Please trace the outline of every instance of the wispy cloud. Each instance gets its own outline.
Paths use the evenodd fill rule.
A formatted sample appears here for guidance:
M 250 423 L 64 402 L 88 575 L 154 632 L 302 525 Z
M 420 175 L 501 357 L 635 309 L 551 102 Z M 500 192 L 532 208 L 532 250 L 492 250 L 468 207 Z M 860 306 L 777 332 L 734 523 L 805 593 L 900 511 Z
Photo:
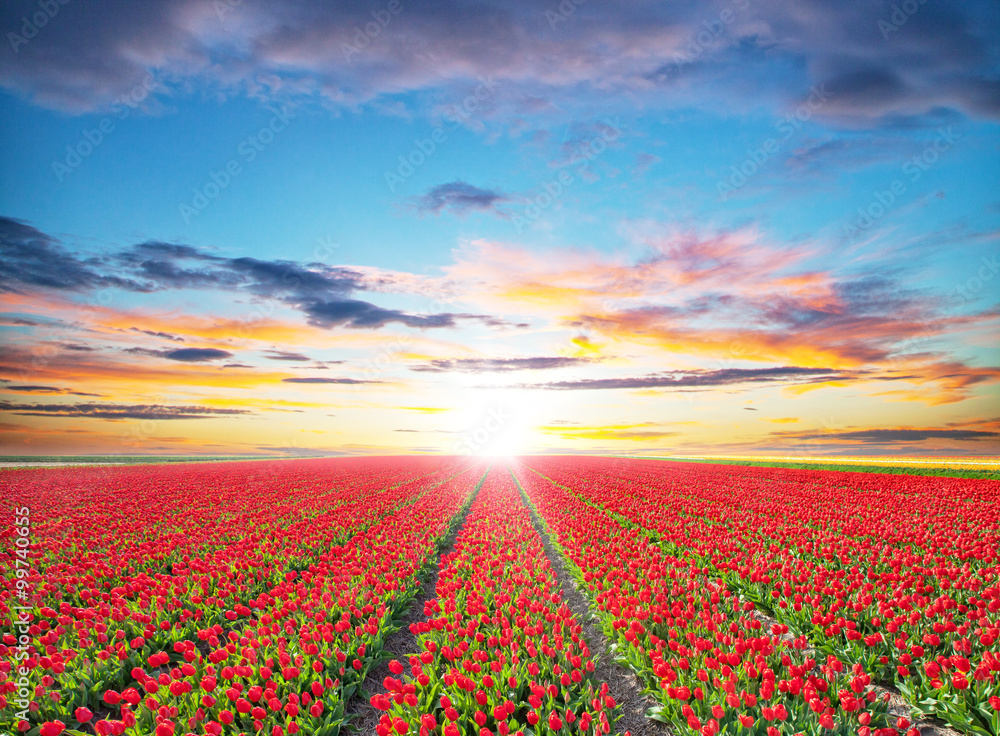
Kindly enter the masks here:
M 234 357 L 232 352 L 214 348 L 184 348 L 169 350 L 158 350 L 133 347 L 126 348 L 125 352 L 163 358 L 179 362 L 192 363 L 199 363 L 208 362 Z
M 510 199 L 500 191 L 480 188 L 462 181 L 454 181 L 433 187 L 423 195 L 417 198 L 416 203 L 418 211 L 439 214 L 446 210 L 459 215 L 465 215 L 472 211 L 492 212 L 502 214 L 497 205 Z
M 569 425 L 562 423 L 553 423 L 538 428 L 545 433 L 554 434 L 566 439 L 607 440 L 629 441 L 658 439 L 678 436 L 681 432 L 665 429 L 655 429 L 658 425 L 652 422 L 647 422 L 635 424 L 612 424 L 596 426 Z
M 162 356 L 168 359 L 183 362 L 204 362 L 218 360 L 232 357 L 233 354 L 224 350 L 212 348 L 184 348 L 165 352 Z
M 442 312 L 422 314 L 381 307 L 353 296 L 356 292 L 385 290 L 399 279 L 376 270 L 258 259 L 249 257 L 227 258 L 188 245 L 153 241 L 143 242 L 107 257 L 83 258 L 63 247 L 59 241 L 18 220 L 0 217 L 0 292 L 32 293 L 38 290 L 86 294 L 100 288 L 112 287 L 135 293 L 149 293 L 185 289 L 242 292 L 253 298 L 273 299 L 300 312 L 311 326 L 322 328 L 380 329 L 393 323 L 419 329 L 452 328 L 467 320 L 505 324 L 492 315 Z M 146 333 L 171 339 L 170 333 L 148 329 Z
M 248 410 L 199 406 L 135 405 L 113 404 L 22 404 L 0 401 L 0 410 L 23 416 L 76 417 L 108 419 L 145 419 L 156 420 L 199 419 L 223 416 L 243 415 L 250 414 Z
M 288 351 L 269 350 L 264 352 L 264 357 L 271 360 L 294 362 L 308 362 L 312 359 L 309 356 L 299 353 Z
M 560 390 L 664 389 L 674 389 L 724 386 L 742 384 L 785 382 L 814 382 L 820 380 L 844 380 L 844 376 L 830 369 L 787 366 L 772 368 L 705 370 L 686 372 L 675 372 L 637 377 L 569 380 L 538 384 L 524 384 L 522 388 Z
M 865 444 L 891 445 L 897 443 L 913 443 L 936 439 L 967 441 L 982 441 L 1000 439 L 1000 432 L 968 429 L 936 429 L 888 428 L 835 432 L 789 432 L 773 433 L 774 437 L 807 441 L 820 441 L 826 444 L 832 440 L 856 441 Z
M 21 385 L 11 384 L 9 385 L 0 386 L 0 391 L 9 391 L 23 393 L 56 394 L 61 394 L 92 397 L 99 397 L 100 395 L 95 393 L 76 391 L 58 387 L 43 385 Z
M 412 366 L 411 370 L 422 372 L 454 372 L 481 373 L 555 369 L 574 366 L 589 363 L 589 360 L 581 358 L 552 356 L 552 357 L 539 356 L 537 357 L 500 358 L 479 358 L 437 359 L 421 365 Z
M 635 165 L 633 171 L 633 175 L 641 175 L 645 173 L 653 166 L 662 161 L 661 157 L 648 152 L 641 152 L 635 156 Z
M 38 289 L 49 289 L 80 292 L 107 287 L 116 287 L 134 291 L 144 291 L 144 286 L 138 282 L 109 273 L 102 273 L 95 262 L 78 258 L 64 248 L 58 239 L 42 232 L 20 220 L 0 216 L 0 292 L 24 293 Z
M 662 353 L 695 356 L 719 361 L 827 369 L 832 373 L 865 371 L 867 380 L 928 381 L 933 391 L 924 390 L 924 401 L 957 401 L 975 384 L 1000 381 L 1000 370 L 966 364 L 943 355 L 917 355 L 909 345 L 916 339 L 997 325 L 997 311 L 950 313 L 939 295 L 902 283 L 893 272 L 876 275 L 847 271 L 840 274 L 810 267 L 810 249 L 779 248 L 761 242 L 760 234 L 742 229 L 704 236 L 682 232 L 665 232 L 655 227 L 636 230 L 634 237 L 644 249 L 642 256 L 632 258 L 568 249 L 539 252 L 482 240 L 461 251 L 447 276 L 467 289 L 465 297 L 495 310 L 539 313 L 578 333 L 574 341 L 582 355 L 600 355 L 597 337 L 606 345 L 636 345 Z M 651 379 L 626 379 L 636 383 Z
M 78 112 L 108 109 L 152 71 L 165 96 L 178 94 L 196 81 L 221 92 L 245 91 L 266 99 L 319 98 L 328 106 L 356 108 L 367 103 L 379 109 L 395 110 L 399 96 L 420 92 L 433 104 L 442 94 L 461 99 L 484 77 L 499 87 L 490 104 L 492 113 L 513 124 L 528 114 L 599 104 L 610 90 L 620 90 L 641 105 L 723 109 L 751 105 L 789 108 L 813 84 L 836 90 L 831 114 L 864 120 L 920 115 L 934 108 L 951 107 L 972 115 L 996 117 L 998 108 L 991 41 L 997 34 L 998 19 L 985 2 L 926 4 L 891 33 L 878 30 L 891 17 L 886 6 L 864 2 L 814 3 L 791 15 L 782 4 L 754 4 L 751 13 L 735 12 L 734 21 L 690 62 L 678 67 L 677 59 L 690 57 L 690 44 L 718 12 L 702 5 L 611 2 L 575 7 L 572 16 L 553 26 L 536 3 L 522 1 L 411 5 L 363 51 L 353 46 L 356 30 L 372 20 L 366 8 L 308 0 L 286 5 L 240 5 L 238 14 L 223 18 L 212 6 L 186 0 L 151 0 L 127 16 L 116 6 L 59 6 L 60 17 L 22 49 L 5 43 L 0 84 L 42 105 Z M 4 15 L 18 20 L 38 8 L 31 0 L 13 0 Z M 156 109 L 156 94 L 145 105 Z
M 307 377 L 293 377 L 282 379 L 282 382 L 293 384 L 323 384 L 346 385 L 354 385 L 380 383 L 380 381 L 345 378 Z

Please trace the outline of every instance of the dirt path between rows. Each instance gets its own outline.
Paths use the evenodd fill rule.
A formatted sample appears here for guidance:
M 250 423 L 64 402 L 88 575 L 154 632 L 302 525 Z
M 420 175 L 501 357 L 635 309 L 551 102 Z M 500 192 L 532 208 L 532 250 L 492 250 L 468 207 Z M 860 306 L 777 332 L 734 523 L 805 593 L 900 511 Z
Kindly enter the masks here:
M 476 489 L 462 513 L 459 521 L 439 546 L 437 554 L 429 565 L 425 580 L 405 611 L 400 622 L 400 629 L 387 637 L 382 649 L 408 667 L 408 656 L 421 651 L 416 637 L 410 630 L 410 625 L 425 620 L 423 604 L 435 598 L 442 557 L 453 550 L 455 541 L 465 525 L 481 486 L 489 471 L 477 482 Z M 370 670 L 361 688 L 347 704 L 345 711 L 352 727 L 359 736 L 374 736 L 382 712 L 371 705 L 369 698 L 373 695 L 387 692 L 383 684 L 384 679 L 391 674 L 387 665 L 391 659 L 384 659 Z
M 608 684 L 610 693 L 617 703 L 622 717 L 612 727 L 612 733 L 622 734 L 628 731 L 633 736 L 670 736 L 674 733 L 666 724 L 645 718 L 646 711 L 658 703 L 650 696 L 642 692 L 642 686 L 632 669 L 615 662 L 611 654 L 610 643 L 599 626 L 595 625 L 587 600 L 566 568 L 563 556 L 554 546 L 548 530 L 512 473 L 520 491 L 522 499 L 531 514 L 532 522 L 543 543 L 545 552 L 561 586 L 564 600 L 583 629 L 583 635 L 597 661 L 595 672 L 597 678 Z
M 556 570 L 565 591 L 575 595 L 568 595 L 568 604 L 583 624 L 588 641 L 601 644 L 602 665 L 606 665 L 604 660 L 609 657 L 608 643 L 601 630 L 589 623 L 590 616 L 585 599 L 578 589 L 575 581 L 565 572 L 561 555 L 553 548 L 543 524 L 521 490 L 522 496 L 531 511 L 533 520 L 546 546 L 546 551 Z M 880 695 L 889 694 L 889 711 L 893 725 L 901 715 L 912 722 L 910 726 L 918 728 L 922 736 L 962 736 L 962 734 L 937 717 L 919 715 L 895 687 L 873 683 L 873 687 Z M 643 733 L 669 734 L 672 730 L 664 724 L 644 718 L 644 707 L 640 707 L 640 700 L 647 707 L 657 704 L 650 696 L 642 694 L 640 685 L 631 669 L 612 663 L 611 672 L 622 672 L 638 698 L 629 705 L 629 714 L 641 717 L 653 730 L 642 731 L 635 727 L 625 726 L 636 736 Z M 779 621 L 756 607 L 752 614 L 768 629 Z M 644 535 L 653 543 L 658 542 L 658 536 L 650 530 L 637 528 L 636 532 Z M 614 691 L 612 674 L 599 675 L 612 686 L 613 696 L 621 703 L 625 703 Z M 600 507 L 594 506 L 609 516 L 614 523 L 619 523 L 616 515 Z M 793 639 L 792 635 L 786 635 L 782 638 Z M 622 718 L 623 725 L 627 718 Z

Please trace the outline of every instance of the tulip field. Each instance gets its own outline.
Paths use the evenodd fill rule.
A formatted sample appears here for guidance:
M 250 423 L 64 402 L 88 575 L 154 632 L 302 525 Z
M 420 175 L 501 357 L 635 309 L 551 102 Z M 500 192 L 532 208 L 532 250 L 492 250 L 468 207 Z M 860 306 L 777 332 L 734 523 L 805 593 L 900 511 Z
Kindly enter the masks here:
M 562 736 L 625 733 L 605 659 L 634 673 L 629 685 L 645 696 L 650 722 L 675 734 L 916 736 L 927 723 L 972 735 L 1000 736 L 1000 481 L 602 457 L 532 456 L 507 461 L 429 456 L 245 461 L 104 467 L 24 468 L 0 471 L 3 507 L 0 603 L 0 734 L 58 734 L 336 736 L 365 728 L 362 708 L 377 709 L 370 729 L 379 736 Z

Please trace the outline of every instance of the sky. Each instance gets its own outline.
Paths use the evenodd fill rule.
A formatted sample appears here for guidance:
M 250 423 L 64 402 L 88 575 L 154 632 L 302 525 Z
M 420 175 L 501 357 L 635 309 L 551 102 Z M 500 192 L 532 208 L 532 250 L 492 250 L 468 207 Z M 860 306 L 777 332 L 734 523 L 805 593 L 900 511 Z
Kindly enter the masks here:
M 0 452 L 7 454 L 533 453 L 881 455 L 990 455 L 999 452 L 1000 5 L 990 1 L 925 0 L 505 1 L 149 0 L 143 3 L 15 0 L 0 8 Z

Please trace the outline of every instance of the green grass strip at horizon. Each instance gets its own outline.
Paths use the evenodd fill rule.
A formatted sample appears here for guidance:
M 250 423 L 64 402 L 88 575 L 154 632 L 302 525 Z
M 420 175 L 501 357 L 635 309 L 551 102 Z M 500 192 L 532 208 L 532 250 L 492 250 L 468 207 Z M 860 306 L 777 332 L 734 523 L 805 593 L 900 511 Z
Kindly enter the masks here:
M 725 458 L 687 458 L 664 456 L 640 456 L 612 455 L 608 457 L 622 457 L 676 462 L 757 467 L 767 467 L 803 470 L 820 470 L 844 472 L 878 473 L 890 475 L 906 475 L 961 478 L 988 480 L 1000 480 L 1000 470 L 964 468 L 944 468 L 870 465 L 829 462 L 808 462 L 723 459 Z

